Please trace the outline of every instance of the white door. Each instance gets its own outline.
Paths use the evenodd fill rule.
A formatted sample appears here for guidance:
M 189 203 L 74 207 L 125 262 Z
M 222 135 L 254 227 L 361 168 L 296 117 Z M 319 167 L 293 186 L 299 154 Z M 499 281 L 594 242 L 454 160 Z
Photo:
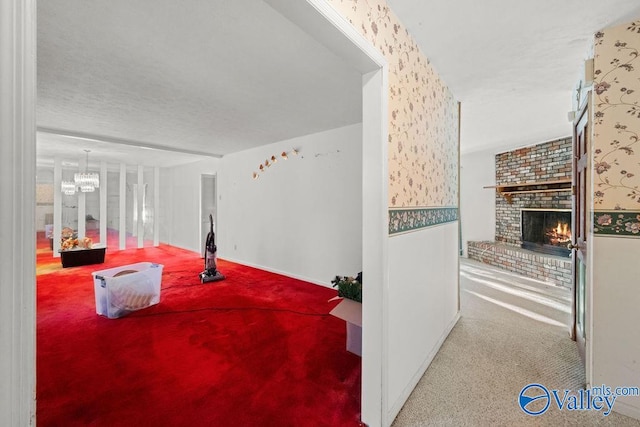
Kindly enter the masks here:
M 574 158 L 573 169 L 573 186 L 574 190 L 572 227 L 573 243 L 569 245 L 573 252 L 573 302 L 572 306 L 573 316 L 573 325 L 571 331 L 572 338 L 576 340 L 581 358 L 584 364 L 586 357 L 586 327 L 588 290 L 587 281 L 588 266 L 587 261 L 587 239 L 588 215 L 587 194 L 588 188 L 587 173 L 589 146 L 589 102 L 583 107 L 574 124 L 573 149 Z

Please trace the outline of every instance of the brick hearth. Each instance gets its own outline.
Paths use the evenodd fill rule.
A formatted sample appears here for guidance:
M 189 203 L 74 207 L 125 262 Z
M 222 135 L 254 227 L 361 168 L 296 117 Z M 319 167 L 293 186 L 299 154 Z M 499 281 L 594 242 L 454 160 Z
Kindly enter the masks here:
M 468 244 L 468 257 L 478 261 L 532 278 L 552 283 L 559 286 L 570 287 L 572 282 L 571 271 L 572 262 L 570 258 L 547 255 L 523 249 L 509 244 L 485 241 L 470 242 Z

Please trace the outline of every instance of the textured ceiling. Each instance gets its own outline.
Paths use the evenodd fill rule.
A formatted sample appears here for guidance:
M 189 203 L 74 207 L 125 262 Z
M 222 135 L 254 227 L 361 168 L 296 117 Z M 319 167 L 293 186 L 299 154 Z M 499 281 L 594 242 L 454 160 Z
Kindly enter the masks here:
M 640 2 L 636 0 L 481 0 L 387 0 L 390 7 L 405 25 L 462 105 L 461 136 L 461 149 L 463 153 L 485 149 L 500 150 L 542 142 L 571 134 L 571 126 L 566 115 L 572 108 L 573 89 L 581 76 L 583 63 L 594 33 L 606 27 L 640 18 Z
M 38 6 L 38 127 L 56 133 L 89 135 L 88 146 L 92 139 L 122 140 L 148 147 L 170 147 L 185 151 L 221 155 L 361 121 L 361 75 L 261 0 L 189 0 L 185 1 L 155 0 L 128 1 L 122 0 L 40 0 Z M 47 139 L 39 140 L 39 152 L 44 153 Z M 65 139 L 56 138 L 60 146 Z M 78 138 L 68 141 L 74 146 Z
M 135 145 L 173 149 L 192 154 L 222 155 L 248 148 L 361 121 L 361 75 L 261 0 L 190 0 L 179 2 L 166 0 L 116 1 L 44 0 L 38 1 L 38 127 L 60 133 L 90 136 L 81 146 L 91 149 L 92 137 L 109 141 L 128 141 L 132 148 L 114 149 L 129 162 L 149 163 L 149 150 L 135 150 Z M 572 109 L 573 88 L 580 77 L 592 35 L 600 29 L 640 17 L 639 0 L 483 0 L 387 0 L 393 10 L 401 19 L 462 105 L 461 152 L 490 149 L 494 152 L 570 135 L 571 129 L 566 113 Z M 83 155 L 77 138 L 41 138 L 39 133 L 38 154 L 71 151 L 73 159 Z M 162 152 L 158 151 L 153 162 L 162 163 Z

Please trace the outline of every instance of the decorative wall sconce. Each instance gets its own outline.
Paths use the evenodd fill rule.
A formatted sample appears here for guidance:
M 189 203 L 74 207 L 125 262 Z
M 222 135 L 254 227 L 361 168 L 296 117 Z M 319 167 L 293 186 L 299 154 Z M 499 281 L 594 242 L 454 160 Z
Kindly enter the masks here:
M 261 172 L 266 172 L 267 168 L 269 168 L 277 163 L 278 159 L 277 155 L 273 155 L 266 159 L 264 163 L 259 165 L 258 172 L 253 172 L 252 177 L 256 180 Z M 289 155 L 298 155 L 299 151 L 294 148 L 289 152 L 283 151 L 279 156 L 285 160 L 289 159 Z

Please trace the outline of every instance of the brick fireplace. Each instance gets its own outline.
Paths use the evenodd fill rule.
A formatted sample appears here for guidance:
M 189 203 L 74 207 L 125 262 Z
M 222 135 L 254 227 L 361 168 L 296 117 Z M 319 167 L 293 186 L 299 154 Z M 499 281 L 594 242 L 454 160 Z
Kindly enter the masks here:
M 570 251 L 566 245 L 571 242 L 571 211 L 563 209 L 535 209 L 523 208 L 521 211 L 521 237 L 522 242 L 521 247 L 536 252 L 566 257 L 570 257 Z
M 496 209 L 495 242 L 468 242 L 468 257 L 473 259 L 537 279 L 568 287 L 571 285 L 571 257 L 566 245 L 571 238 L 567 234 L 571 226 L 571 199 L 570 182 L 572 163 L 572 149 L 571 138 L 561 139 L 502 153 L 496 155 L 496 186 L 495 203 Z

